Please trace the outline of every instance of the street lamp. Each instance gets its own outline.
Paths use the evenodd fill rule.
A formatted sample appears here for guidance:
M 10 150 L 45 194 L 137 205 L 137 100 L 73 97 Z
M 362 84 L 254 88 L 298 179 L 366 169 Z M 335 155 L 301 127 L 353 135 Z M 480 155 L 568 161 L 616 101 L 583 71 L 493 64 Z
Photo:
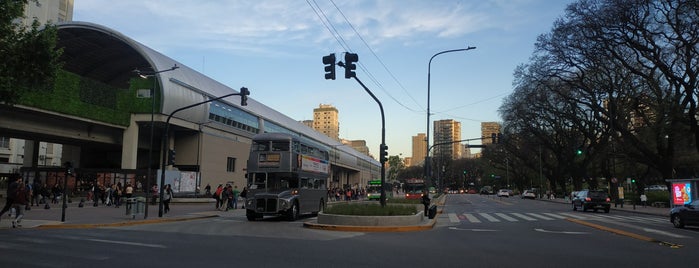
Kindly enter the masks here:
M 435 54 L 430 58 L 428 65 L 428 74 L 427 97 L 427 118 L 426 129 L 427 127 L 426 136 L 426 145 L 425 168 L 425 179 L 428 179 L 430 172 L 429 153 L 430 147 L 429 143 L 430 131 L 430 91 L 431 63 L 434 58 L 439 55 L 442 54 L 453 52 L 465 51 L 469 50 L 476 49 L 476 47 L 467 47 L 467 48 L 448 50 L 442 51 Z
M 144 219 L 148 218 L 148 202 L 150 190 L 150 182 L 152 178 L 151 171 L 152 161 L 153 144 L 154 134 L 154 124 L 155 102 L 155 92 L 157 85 L 158 79 L 156 74 L 164 72 L 172 71 L 179 68 L 175 63 L 171 68 L 163 70 L 158 71 L 146 72 L 142 72 L 136 68 L 134 71 L 140 77 L 144 79 L 151 77 L 153 78 L 153 86 L 150 91 L 151 103 L 150 135 L 149 142 L 148 165 L 147 163 L 148 168 L 146 180 L 146 198 L 144 214 Z

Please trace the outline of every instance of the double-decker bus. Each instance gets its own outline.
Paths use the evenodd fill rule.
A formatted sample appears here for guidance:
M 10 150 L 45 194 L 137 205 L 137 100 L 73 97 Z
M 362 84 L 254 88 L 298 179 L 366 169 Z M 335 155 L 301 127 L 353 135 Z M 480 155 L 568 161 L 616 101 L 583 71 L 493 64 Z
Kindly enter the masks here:
M 249 159 L 247 165 L 247 172 L 248 192 L 245 205 L 247 220 L 253 221 L 261 218 L 266 215 L 281 215 L 286 216 L 288 220 L 296 220 L 300 215 L 309 213 L 316 214 L 325 208 L 327 191 L 326 182 L 329 176 L 329 153 L 326 147 L 305 138 L 284 133 L 265 133 L 253 136 Z
M 425 183 L 423 179 L 411 178 L 406 180 L 404 184 L 405 196 L 406 199 L 420 199 L 425 191 L 426 187 Z

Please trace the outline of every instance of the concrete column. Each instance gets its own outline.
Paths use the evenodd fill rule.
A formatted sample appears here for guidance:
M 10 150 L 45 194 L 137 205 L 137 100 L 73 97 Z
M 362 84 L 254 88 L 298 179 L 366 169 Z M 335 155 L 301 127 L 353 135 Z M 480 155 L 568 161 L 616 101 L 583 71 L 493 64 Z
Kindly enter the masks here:
M 123 132 L 122 157 L 121 164 L 121 169 L 137 169 L 138 151 L 138 146 L 139 142 L 138 138 L 140 129 L 133 115 L 131 117 L 131 121 L 128 128 Z
M 37 167 L 38 165 L 39 151 L 40 145 L 39 147 L 40 142 L 36 140 L 25 140 L 24 143 L 24 151 L 23 166 L 26 167 Z

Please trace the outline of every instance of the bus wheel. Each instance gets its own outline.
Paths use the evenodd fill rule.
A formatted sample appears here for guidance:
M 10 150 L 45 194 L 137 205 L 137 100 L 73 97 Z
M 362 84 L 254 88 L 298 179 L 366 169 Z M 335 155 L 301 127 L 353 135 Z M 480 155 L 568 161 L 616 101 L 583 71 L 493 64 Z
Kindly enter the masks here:
M 255 214 L 254 212 L 250 210 L 246 210 L 246 216 L 249 222 L 250 221 L 255 221 L 257 218 L 256 212 Z
M 294 221 L 298 219 L 299 213 L 299 208 L 298 203 L 294 202 L 293 206 L 292 207 L 288 212 L 288 213 L 287 217 L 289 221 Z

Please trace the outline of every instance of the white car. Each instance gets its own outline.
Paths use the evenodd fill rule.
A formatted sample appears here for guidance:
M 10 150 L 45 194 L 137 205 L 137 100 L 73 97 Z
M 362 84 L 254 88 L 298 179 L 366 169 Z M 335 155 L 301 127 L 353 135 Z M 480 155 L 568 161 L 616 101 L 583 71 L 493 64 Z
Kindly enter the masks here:
M 497 196 L 500 197 L 509 197 L 510 195 L 510 190 L 506 189 L 501 189 L 497 192 Z
M 523 199 L 527 198 L 528 199 L 534 199 L 536 198 L 536 194 L 532 191 L 530 190 L 526 190 L 521 194 L 521 198 Z

